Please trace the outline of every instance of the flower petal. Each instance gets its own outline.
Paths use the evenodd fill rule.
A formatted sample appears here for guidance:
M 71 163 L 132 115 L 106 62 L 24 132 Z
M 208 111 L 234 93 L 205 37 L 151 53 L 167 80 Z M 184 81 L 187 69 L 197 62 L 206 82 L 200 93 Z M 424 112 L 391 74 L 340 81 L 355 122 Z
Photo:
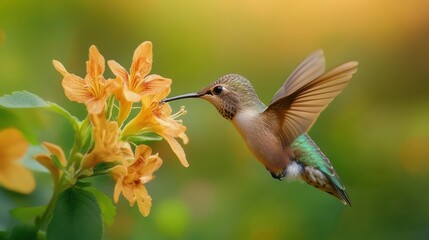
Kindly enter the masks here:
M 127 119 L 131 111 L 133 103 L 127 100 L 124 93 L 124 84 L 121 78 L 119 77 L 118 77 L 113 80 L 112 81 L 112 87 L 115 97 L 119 102 L 120 106 L 119 107 L 118 119 L 117 121 L 119 126 L 121 126 L 123 122 Z
M 147 95 L 161 94 L 159 93 L 166 94 L 164 95 L 159 97 L 162 97 L 159 101 L 166 97 L 170 92 L 170 87 L 172 80 L 155 74 L 153 74 L 146 77 L 143 82 L 140 94 L 142 95 L 146 94 Z
M 131 207 L 132 206 L 133 206 L 136 200 L 134 193 L 134 191 L 133 191 L 136 186 L 134 184 L 126 183 L 123 180 L 122 185 L 122 192 L 123 196 L 127 199 Z M 142 184 L 138 184 L 139 187 Z
M 119 112 L 118 117 L 118 124 L 121 125 L 128 117 L 130 113 L 132 108 L 133 102 L 125 101 L 121 101 L 120 104 Z
M 66 164 L 67 164 L 65 155 L 62 149 L 57 145 L 47 142 L 42 142 L 42 146 L 46 148 L 51 154 L 57 156 L 57 157 L 60 162 L 62 166 L 66 166 Z
M 31 171 L 22 166 L 17 163 L 13 163 L 11 164 L 3 165 L 0 169 L 0 185 L 10 190 L 25 194 L 29 194 L 34 190 L 35 186 L 35 181 Z
M 152 43 L 149 41 L 145 41 L 136 48 L 135 53 L 134 51 L 133 59 L 130 71 L 131 75 L 135 75 L 135 74 L 139 73 L 141 77 L 145 76 L 151 71 L 153 58 L 152 60 Z
M 143 133 L 145 128 L 152 127 L 156 124 L 156 120 L 154 117 L 150 108 L 143 108 L 142 106 L 141 110 L 136 117 L 129 121 L 123 129 L 122 134 L 121 132 L 122 137 L 126 137 L 130 136 L 134 134 L 141 134 Z
M 57 60 L 53 60 L 53 62 L 52 62 L 56 70 L 62 74 L 63 76 L 67 76 L 65 75 L 69 74 L 63 65 L 64 64 L 62 64 L 58 61 Z
M 129 76 L 128 72 L 123 68 L 120 64 L 113 60 L 109 60 L 108 62 L 108 66 L 109 66 L 114 75 L 121 79 L 121 82 L 123 82 L 123 84 L 126 84 L 128 80 Z
M 88 99 L 92 97 L 91 93 L 88 89 L 88 85 L 85 80 L 73 74 L 66 74 L 63 79 L 62 84 L 65 94 L 71 101 L 75 101 L 79 103 L 83 103 Z
M 162 164 L 163 163 L 161 158 L 159 158 L 157 154 L 152 156 L 147 160 L 147 164 L 142 168 L 138 170 L 141 176 L 140 181 L 144 184 L 150 181 L 156 177 L 152 174 L 159 169 Z
M 137 146 L 136 150 L 135 148 L 135 158 L 137 159 L 139 158 L 148 159 L 152 152 L 152 150 L 149 146 L 145 145 L 142 144 L 142 145 Z
M 85 106 L 86 104 L 87 108 L 88 113 L 93 114 L 100 114 L 104 109 L 104 107 L 106 103 L 107 96 L 101 99 L 96 99 L 92 98 L 85 101 Z
M 127 101 L 134 102 L 139 102 L 141 99 L 141 95 L 132 91 L 128 89 L 129 88 L 125 86 L 123 92 L 124 90 L 124 95 Z
M 189 140 L 186 134 L 185 133 L 181 133 L 180 135 L 179 133 L 179 138 L 181 138 L 184 144 L 186 144 L 190 141 Z
M 23 134 L 19 130 L 15 128 L 7 128 L 0 131 L 0 166 L 8 162 L 16 160 L 22 158 L 27 151 L 29 145 Z
M 136 198 L 138 205 L 139 210 L 142 215 L 146 217 L 149 215 L 151 206 L 152 199 L 149 195 L 145 187 L 143 185 L 142 187 L 134 190 L 134 194 L 136 195 Z
M 89 61 L 87 61 L 87 72 L 94 80 L 98 78 L 98 76 L 103 75 L 105 67 L 105 60 L 98 50 L 93 44 L 89 49 Z
M 24 167 L 14 161 L 23 157 L 26 152 L 28 148 L 28 143 L 22 133 L 18 130 L 14 128 L 6 128 L 0 132 L 0 185 L 6 188 L 17 192 L 24 193 L 29 193 L 33 191 L 35 187 L 35 181 L 31 172 Z
M 54 182 L 56 182 L 59 180 L 59 176 L 60 174 L 59 170 L 55 165 L 52 160 L 51 157 L 45 154 L 39 154 L 32 157 L 39 163 L 49 170 L 53 178 Z
M 184 167 L 188 167 L 189 165 L 189 163 L 187 162 L 185 153 L 182 147 L 178 142 L 177 140 L 172 137 L 164 135 L 161 135 L 169 144 L 173 151 L 177 156 Z
M 119 199 L 120 193 L 122 192 L 123 186 L 122 184 L 123 178 L 121 178 L 117 180 L 114 188 L 114 194 L 113 198 L 115 203 L 117 203 Z

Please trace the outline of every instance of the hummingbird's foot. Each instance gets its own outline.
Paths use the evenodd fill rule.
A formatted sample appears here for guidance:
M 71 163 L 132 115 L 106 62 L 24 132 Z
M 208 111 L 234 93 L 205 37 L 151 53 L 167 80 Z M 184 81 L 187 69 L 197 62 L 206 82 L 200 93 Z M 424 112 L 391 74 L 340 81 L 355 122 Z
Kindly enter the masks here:
M 277 172 L 271 171 L 268 169 L 266 170 L 270 171 L 272 177 L 279 180 L 284 180 L 282 179 L 286 178 L 290 180 L 297 180 L 301 179 L 305 166 L 303 164 L 296 161 L 291 161 L 291 162 L 286 168 L 282 170 Z
M 274 172 L 270 171 L 267 167 L 267 169 L 270 173 L 272 177 L 281 181 L 282 179 L 283 181 L 286 175 L 286 171 L 284 170 L 283 170 L 279 172 Z

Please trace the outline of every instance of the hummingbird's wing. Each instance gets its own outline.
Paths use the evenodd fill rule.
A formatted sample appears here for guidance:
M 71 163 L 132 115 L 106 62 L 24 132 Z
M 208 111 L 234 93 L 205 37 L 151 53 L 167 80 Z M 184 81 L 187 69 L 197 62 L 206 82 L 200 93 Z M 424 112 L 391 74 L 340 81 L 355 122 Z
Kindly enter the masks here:
M 309 57 L 294 71 L 289 79 L 276 94 L 267 109 L 263 113 L 265 117 L 272 119 L 273 117 L 278 118 L 280 135 L 283 142 L 286 146 L 291 144 L 297 137 L 309 130 L 319 115 L 338 94 L 345 88 L 352 76 L 357 70 L 358 62 L 348 62 L 336 67 L 322 75 L 320 73 L 324 66 L 323 53 L 319 51 Z
M 282 86 L 276 93 L 272 99 L 270 104 L 282 98 L 291 94 L 303 86 L 321 75 L 325 72 L 325 59 L 324 54 L 322 50 L 318 50 L 309 56 L 293 71 L 285 82 Z

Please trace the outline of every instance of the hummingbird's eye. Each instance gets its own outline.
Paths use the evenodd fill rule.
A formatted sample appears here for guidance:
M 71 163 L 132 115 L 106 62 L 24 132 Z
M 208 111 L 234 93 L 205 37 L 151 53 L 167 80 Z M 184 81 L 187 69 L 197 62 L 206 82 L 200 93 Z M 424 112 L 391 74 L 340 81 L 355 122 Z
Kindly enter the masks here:
M 214 87 L 212 91 L 214 95 L 218 95 L 223 91 L 223 87 L 221 86 L 218 86 Z

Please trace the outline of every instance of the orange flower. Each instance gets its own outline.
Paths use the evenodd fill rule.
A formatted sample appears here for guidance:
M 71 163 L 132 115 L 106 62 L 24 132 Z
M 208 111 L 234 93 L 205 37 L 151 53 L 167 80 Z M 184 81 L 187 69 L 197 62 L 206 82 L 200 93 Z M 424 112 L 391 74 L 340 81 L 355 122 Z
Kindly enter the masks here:
M 44 148 L 48 150 L 50 154 L 39 154 L 34 156 L 34 159 L 49 170 L 51 173 L 55 183 L 58 181 L 61 174 L 61 172 L 55 164 L 52 159 L 51 155 L 52 155 L 56 156 L 59 162 L 62 166 L 66 166 L 67 163 L 65 155 L 62 149 L 57 145 L 47 142 L 43 142 L 42 145 Z
M 137 47 L 134 53 L 129 74 L 120 64 L 113 60 L 108 61 L 108 64 L 113 73 L 117 76 L 115 82 L 118 88 L 115 94 L 116 98 L 120 101 L 120 111 L 118 121 L 120 125 L 129 115 L 133 102 L 138 102 L 145 95 L 155 94 L 171 84 L 171 80 L 154 74 L 148 76 L 152 67 L 152 43 L 149 41 L 145 41 Z
M 26 194 L 30 193 L 34 190 L 35 186 L 35 181 L 31 172 L 23 166 L 16 161 L 24 156 L 28 149 L 29 144 L 28 143 L 21 132 L 14 128 L 7 128 L 0 131 L 0 185 L 10 190 Z
M 57 71 L 61 73 L 64 77 L 62 83 L 66 96 L 72 101 L 83 103 L 87 106 L 87 111 L 93 114 L 97 114 L 102 112 L 106 103 L 107 98 L 111 95 L 113 88 L 112 81 L 104 79 L 103 75 L 105 68 L 105 60 L 94 45 L 89 48 L 89 61 L 87 61 L 87 74 L 84 79 L 68 72 L 60 62 L 53 60 L 53 64 Z
M 120 141 L 120 130 L 116 121 L 109 121 L 105 118 L 104 114 L 96 115 L 91 114 L 90 119 L 94 126 L 93 135 L 95 143 L 94 149 L 85 157 L 82 168 L 87 169 L 92 167 L 101 162 L 125 161 L 126 159 L 134 157 L 129 143 Z
M 157 134 L 164 138 L 168 143 L 181 162 L 183 166 L 188 167 L 189 165 L 186 159 L 185 153 L 182 147 L 175 138 L 181 138 L 185 145 L 186 143 L 187 145 L 188 139 L 185 133 L 186 129 L 181 120 L 175 120 L 180 116 L 186 113 L 183 106 L 180 111 L 172 115 L 171 116 L 172 110 L 168 103 L 164 103 L 160 104 L 159 102 L 169 94 L 170 88 L 168 87 L 158 94 L 146 96 L 142 97 L 142 108 L 138 115 L 127 124 L 124 129 L 122 135 L 125 137 L 143 134 L 148 132 L 152 132 Z
M 162 160 L 157 156 L 159 154 L 151 155 L 152 149 L 145 145 L 139 145 L 136 149 L 135 154 L 135 158 L 133 162 L 131 162 L 125 166 L 121 165 L 112 168 L 111 173 L 113 178 L 116 182 L 114 190 L 114 200 L 116 204 L 121 193 L 129 202 L 132 207 L 136 201 L 139 209 L 142 215 L 147 216 L 149 215 L 152 200 L 147 191 L 144 185 L 145 184 L 153 179 L 154 177 L 153 173 L 158 170 L 162 163 Z

